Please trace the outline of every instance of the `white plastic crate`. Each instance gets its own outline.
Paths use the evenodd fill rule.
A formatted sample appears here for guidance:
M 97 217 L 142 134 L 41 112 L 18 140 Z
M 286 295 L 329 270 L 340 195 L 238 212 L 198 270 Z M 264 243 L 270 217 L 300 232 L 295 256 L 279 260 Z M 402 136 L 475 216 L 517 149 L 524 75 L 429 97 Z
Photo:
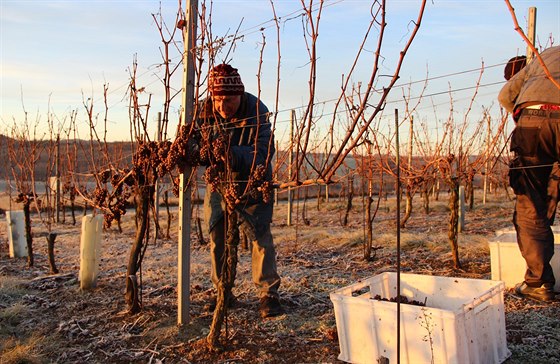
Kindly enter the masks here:
M 503 297 L 504 283 L 495 281 L 407 274 L 401 273 L 401 295 L 411 300 L 425 302 L 427 306 L 422 306 L 400 303 L 400 355 L 401 363 L 441 363 L 476 364 L 501 363 L 509 357 L 511 352 L 507 349 Z M 340 348 L 339 360 L 354 363 L 368 363 L 397 362 L 397 303 L 375 299 L 376 295 L 388 299 L 396 297 L 397 273 L 386 272 L 331 292 L 330 296 L 334 308 Z
M 491 279 L 505 282 L 506 288 L 510 288 L 523 281 L 526 269 L 526 263 L 519 249 L 515 230 L 508 230 L 490 240 L 489 243 L 491 262 Z M 560 229 L 553 229 L 555 242 L 554 245 L 554 254 L 550 262 L 556 279 L 556 283 L 554 287 L 554 291 L 560 291 Z
M 496 236 L 497 236 L 508 233 L 516 234 L 515 228 L 513 226 L 505 228 L 496 230 L 495 232 Z M 560 225 L 555 225 L 551 227 L 553 234 L 558 235 L 560 235 Z

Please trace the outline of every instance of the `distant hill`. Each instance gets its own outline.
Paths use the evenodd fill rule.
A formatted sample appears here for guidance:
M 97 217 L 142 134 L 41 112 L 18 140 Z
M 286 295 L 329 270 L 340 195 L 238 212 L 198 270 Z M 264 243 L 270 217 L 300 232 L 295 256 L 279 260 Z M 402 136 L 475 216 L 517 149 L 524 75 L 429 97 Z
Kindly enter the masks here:
M 55 141 L 43 140 L 38 142 L 28 141 L 23 145 L 17 140 L 0 134 L 0 168 L 1 172 L 0 179 L 7 179 L 11 174 L 9 151 L 11 149 L 15 150 L 17 155 L 21 153 L 31 153 L 32 148 L 35 147 L 39 155 L 35 165 L 35 177 L 42 180 L 47 176 L 49 169 L 54 176 L 54 169 L 56 154 Z M 73 170 L 78 173 L 91 173 L 93 169 L 90 155 L 93 149 L 99 168 L 105 166 L 107 162 L 104 157 L 101 151 L 103 147 L 95 142 L 93 145 L 88 141 L 84 140 L 60 140 L 60 168 L 62 174 L 65 170 L 69 170 L 71 165 L 74 165 Z M 109 142 L 106 147 L 106 153 L 113 162 L 123 167 L 131 164 L 132 156 L 132 145 L 128 142 Z
M 111 142 L 106 145 L 81 139 L 73 140 L 64 140 L 60 140 L 60 168 L 62 176 L 66 175 L 65 171 L 72 170 L 76 173 L 91 174 L 94 170 L 91 156 L 93 151 L 96 160 L 95 164 L 99 170 L 108 167 L 109 163 L 104 155 L 108 155 L 114 165 L 121 168 L 129 168 L 132 164 L 132 151 L 133 145 L 129 142 Z M 55 141 L 45 140 L 37 142 L 27 141 L 24 145 L 20 145 L 19 141 L 4 135 L 0 134 L 0 180 L 12 179 L 9 154 L 9 149 L 16 149 L 18 154 L 29 153 L 32 149 L 32 144 L 36 142 L 36 150 L 40 151 L 35 167 L 35 177 L 37 181 L 45 181 L 47 177 L 54 176 L 55 172 L 54 165 L 56 157 Z M 273 164 L 279 160 L 282 166 L 277 177 L 278 182 L 288 182 L 287 164 L 289 153 L 285 150 L 280 150 L 272 160 Z M 359 158 L 351 155 L 346 158 L 344 165 L 340 168 L 339 175 L 343 178 L 342 183 L 347 183 L 346 178 L 342 177 L 347 175 L 349 171 L 363 168 Z M 312 161 L 316 165 L 320 165 L 325 158 L 322 153 L 308 153 L 308 160 L 304 165 L 310 174 L 301 171 L 301 179 L 305 181 L 307 175 L 314 175 L 308 161 Z M 384 174 L 386 184 L 384 188 L 391 191 L 394 177 Z M 413 163 L 417 165 L 424 163 L 421 157 L 415 157 Z M 390 158 L 387 162 L 392 170 L 397 167 Z M 203 168 L 199 168 L 199 179 L 200 181 Z M 87 178 L 78 178 L 83 182 Z M 355 183 L 360 182 L 356 178 Z M 385 155 L 380 158 L 387 158 Z M 374 178 L 378 177 L 378 172 Z

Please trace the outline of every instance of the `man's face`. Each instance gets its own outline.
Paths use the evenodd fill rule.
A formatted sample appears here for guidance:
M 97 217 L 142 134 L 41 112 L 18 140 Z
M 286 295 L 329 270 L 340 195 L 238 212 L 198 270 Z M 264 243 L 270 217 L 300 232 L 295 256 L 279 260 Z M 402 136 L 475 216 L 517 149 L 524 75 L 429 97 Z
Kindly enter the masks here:
M 226 119 L 233 117 L 239 108 L 241 101 L 241 95 L 228 95 L 226 96 L 213 96 L 212 99 L 214 108 L 217 113 L 222 117 Z

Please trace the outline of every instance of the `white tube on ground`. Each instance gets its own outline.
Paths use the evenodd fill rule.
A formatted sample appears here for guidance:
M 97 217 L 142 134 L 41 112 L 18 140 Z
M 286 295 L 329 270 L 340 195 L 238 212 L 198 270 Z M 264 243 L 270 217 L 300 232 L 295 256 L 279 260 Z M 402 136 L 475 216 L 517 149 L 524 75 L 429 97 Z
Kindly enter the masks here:
M 102 215 L 87 215 L 82 218 L 82 227 L 80 247 L 80 269 L 79 274 L 80 288 L 84 290 L 94 288 L 97 282 L 97 278 L 99 271 L 101 243 L 101 236 L 103 223 L 103 219 Z
M 12 258 L 27 257 L 28 253 L 27 248 L 25 232 L 24 212 L 20 210 L 16 210 L 14 211 L 6 211 L 6 217 L 8 226 L 9 248 L 9 256 Z

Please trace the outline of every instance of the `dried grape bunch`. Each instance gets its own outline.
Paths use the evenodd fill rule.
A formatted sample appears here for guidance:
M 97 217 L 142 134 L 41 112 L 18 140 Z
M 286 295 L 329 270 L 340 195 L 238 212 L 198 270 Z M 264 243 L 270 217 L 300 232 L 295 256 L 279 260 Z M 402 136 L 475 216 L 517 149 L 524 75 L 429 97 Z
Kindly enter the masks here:
M 180 184 L 179 177 L 177 177 L 172 179 L 172 193 L 177 197 L 179 196 L 179 192 Z
M 206 169 L 204 173 L 203 178 L 205 181 L 210 187 L 210 192 L 214 192 L 219 190 L 219 185 L 221 180 L 220 175 L 221 175 L 219 167 L 215 165 L 211 165 Z
M 118 186 L 121 181 L 122 176 L 118 173 L 116 173 L 112 175 L 110 182 L 113 187 L 114 187 Z
M 124 184 L 128 186 L 133 186 L 135 183 L 134 178 L 130 172 L 130 170 L 126 168 L 124 169 L 123 169 L 122 173 L 125 177 Z
M 171 145 L 165 161 L 165 168 L 170 171 L 177 167 L 182 174 L 187 166 L 196 166 L 200 164 L 200 155 L 198 145 L 195 137 L 191 133 L 191 126 L 186 125 L 182 125 L 176 138 Z
M 257 181 L 262 181 L 265 179 L 266 173 L 266 167 L 262 164 L 258 164 L 254 169 L 252 175 L 254 180 Z
M 112 196 L 118 196 L 122 194 L 125 187 L 129 186 L 130 185 L 126 182 L 132 182 L 133 185 L 134 181 L 133 178 L 125 169 L 125 174 L 115 173 L 111 178 L 111 185 L 112 185 L 114 189 L 112 193 Z M 126 189 L 125 192 L 123 193 L 126 193 Z
M 272 201 L 273 191 L 273 186 L 272 182 L 268 181 L 263 181 L 260 187 L 258 187 L 259 192 L 261 192 L 263 201 L 264 203 L 268 203 Z
M 165 168 L 169 171 L 171 171 L 176 167 L 180 157 L 179 148 L 178 144 L 176 139 L 172 144 L 167 154 L 167 156 L 164 162 L 165 164 Z
M 106 170 L 100 172 L 99 175 L 100 179 L 102 183 L 107 183 L 109 180 L 112 174 L 112 173 L 110 169 L 106 169 Z
M 145 179 L 146 175 L 141 165 L 135 164 L 132 168 L 132 174 L 131 174 L 134 180 L 138 185 L 142 185 L 145 183 Z
M 229 137 L 227 133 L 221 131 L 212 142 L 212 155 L 216 161 L 226 161 L 226 156 L 228 152 L 228 141 Z
M 227 205 L 230 209 L 233 209 L 239 202 L 238 189 L 239 185 L 236 183 L 231 182 L 233 183 L 228 183 L 225 191 L 224 192 L 223 197 Z
M 204 142 L 204 141 L 199 144 L 200 145 L 199 154 L 199 161 L 200 165 L 205 166 L 212 164 L 211 161 L 213 160 L 211 152 L 211 143 L 209 142 Z
M 208 143 L 203 143 L 199 151 L 199 157 L 200 165 L 206 165 L 206 166 L 210 164 L 210 144 Z
M 105 212 L 103 216 L 104 220 L 104 221 L 103 225 L 105 229 L 109 229 L 112 225 L 112 221 L 115 219 L 116 221 L 116 218 L 112 212 L 110 210 L 109 212 Z
M 133 159 L 135 168 L 135 174 L 139 177 L 145 176 L 155 169 L 158 157 L 158 143 L 153 141 L 147 142 L 140 141 Z M 139 170 L 142 170 L 142 173 L 139 173 Z
M 210 165 L 213 159 L 212 152 L 212 134 L 211 132 L 212 128 L 206 126 L 199 129 L 198 139 L 197 139 L 199 147 L 199 155 L 200 165 L 206 166 Z
M 93 192 L 93 196 L 94 206 L 104 206 L 106 201 L 109 194 L 107 188 L 97 186 Z
M 156 164 L 157 172 L 157 176 L 162 177 L 173 169 L 167 169 L 167 163 L 166 163 L 171 147 L 172 143 L 169 141 L 161 141 L 158 146 Z
M 265 186 L 266 168 L 263 164 L 258 164 L 253 170 L 250 178 L 248 188 L 248 193 L 253 199 L 257 199 L 262 196 L 263 201 L 267 202 L 270 197 L 267 195 L 271 192 L 267 190 L 272 189 L 272 185 L 269 183 Z
M 393 302 L 397 302 L 397 297 L 400 297 L 400 303 L 404 304 L 408 304 L 418 306 L 426 306 L 426 303 L 411 299 L 410 299 L 405 296 L 401 295 L 389 298 L 390 299 L 384 298 L 383 298 L 378 294 L 374 296 L 374 300 Z
M 124 186 L 121 180 L 121 176 L 119 174 L 115 174 L 111 179 L 111 183 L 114 188 L 111 195 L 111 199 L 118 198 L 123 192 Z
M 33 193 L 19 193 L 15 199 L 14 201 L 17 203 L 22 203 L 27 204 L 31 202 L 29 201 L 32 201 L 34 196 Z
M 166 159 L 171 148 L 172 143 L 169 141 L 163 141 L 159 143 L 158 148 L 158 152 L 157 150 L 159 160 L 164 160 Z
M 115 222 L 120 223 L 122 216 L 126 214 L 126 210 L 127 202 L 131 195 L 131 192 L 129 188 L 121 184 L 119 187 L 118 193 L 113 193 L 110 199 L 115 201 L 112 204 L 109 200 L 107 208 L 104 212 L 104 224 L 105 228 L 110 228 L 112 224 L 112 221 L 117 221 Z

